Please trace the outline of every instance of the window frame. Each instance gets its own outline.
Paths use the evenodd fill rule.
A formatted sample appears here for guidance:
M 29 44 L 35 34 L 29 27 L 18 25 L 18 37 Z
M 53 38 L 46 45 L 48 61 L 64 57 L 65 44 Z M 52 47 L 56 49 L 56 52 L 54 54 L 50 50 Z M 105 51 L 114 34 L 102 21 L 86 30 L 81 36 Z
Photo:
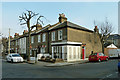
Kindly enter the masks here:
M 60 30 L 58 30 L 58 40 L 62 40 L 63 38 L 63 30 Z M 61 38 L 60 38 L 60 34 L 61 35 Z M 61 34 L 60 33 L 60 31 L 61 31 Z
M 52 41 L 55 41 L 55 31 L 54 31 L 52 33 L 51 31 L 51 36 L 52 38 L 51 37 Z
M 46 33 L 43 33 L 42 36 L 42 42 L 46 42 Z
M 31 36 L 31 43 L 34 43 L 34 36 Z
M 38 38 L 38 42 L 41 42 L 41 35 L 39 33 Z

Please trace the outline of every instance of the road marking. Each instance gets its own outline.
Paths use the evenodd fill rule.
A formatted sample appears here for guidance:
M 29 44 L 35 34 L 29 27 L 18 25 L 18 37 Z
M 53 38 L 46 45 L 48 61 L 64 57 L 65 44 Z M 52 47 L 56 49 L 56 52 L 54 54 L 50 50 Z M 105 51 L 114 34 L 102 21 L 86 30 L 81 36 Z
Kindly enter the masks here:
M 118 72 L 115 72 L 115 73 L 107 75 L 104 77 L 98 80 L 105 80 L 103 79 L 108 78 L 113 75 L 118 74 Z
M 109 77 L 113 75 L 114 74 L 110 74 L 105 77 Z

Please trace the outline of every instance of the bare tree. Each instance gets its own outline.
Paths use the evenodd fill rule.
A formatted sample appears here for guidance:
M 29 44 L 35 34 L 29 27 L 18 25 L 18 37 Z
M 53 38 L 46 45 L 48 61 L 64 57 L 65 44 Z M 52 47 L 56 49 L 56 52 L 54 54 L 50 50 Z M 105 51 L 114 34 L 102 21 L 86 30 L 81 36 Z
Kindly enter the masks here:
M 106 41 L 109 36 L 113 31 L 113 27 L 111 23 L 109 22 L 107 18 L 106 17 L 105 21 L 99 24 L 96 23 L 96 21 L 94 21 L 94 25 L 99 27 L 99 35 L 101 40 L 102 46 L 102 51 L 104 54 L 104 45 Z
M 28 31 L 28 59 L 27 59 L 29 62 L 30 58 L 30 53 L 31 39 L 31 34 L 30 34 L 33 28 L 38 26 L 32 25 L 31 27 L 30 23 L 32 22 L 30 22 L 33 17 L 34 19 L 34 17 L 39 15 L 39 13 L 36 13 L 32 11 L 27 10 L 26 14 L 24 11 L 23 13 L 20 17 L 19 15 L 19 20 L 21 24 L 19 25 L 27 25 Z M 44 22 L 40 19 L 45 16 L 40 16 L 37 18 L 36 25 L 38 24 L 42 25 L 40 23 L 44 24 L 42 23 Z

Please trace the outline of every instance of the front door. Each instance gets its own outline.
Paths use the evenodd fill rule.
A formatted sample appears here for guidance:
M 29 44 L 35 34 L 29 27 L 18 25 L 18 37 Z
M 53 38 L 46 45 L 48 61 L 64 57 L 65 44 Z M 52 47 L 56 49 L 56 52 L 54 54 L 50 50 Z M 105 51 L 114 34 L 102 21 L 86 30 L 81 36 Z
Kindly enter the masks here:
M 82 49 L 82 59 L 84 60 L 86 56 L 85 51 L 85 46 L 83 46 Z

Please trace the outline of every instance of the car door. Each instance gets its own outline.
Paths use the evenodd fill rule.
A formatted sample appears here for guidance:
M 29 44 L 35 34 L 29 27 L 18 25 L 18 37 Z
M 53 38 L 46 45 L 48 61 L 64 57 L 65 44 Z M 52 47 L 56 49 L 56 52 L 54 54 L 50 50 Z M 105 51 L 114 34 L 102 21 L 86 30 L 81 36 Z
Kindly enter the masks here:
M 13 56 L 9 55 L 8 56 L 8 61 L 11 61 L 11 57 Z
M 101 53 L 99 53 L 99 57 L 102 61 L 103 59 L 103 57 Z
M 101 54 L 102 56 L 102 60 L 105 60 L 105 56 L 102 52 Z
M 106 58 L 105 54 L 101 53 L 103 54 L 103 60 L 106 60 Z

